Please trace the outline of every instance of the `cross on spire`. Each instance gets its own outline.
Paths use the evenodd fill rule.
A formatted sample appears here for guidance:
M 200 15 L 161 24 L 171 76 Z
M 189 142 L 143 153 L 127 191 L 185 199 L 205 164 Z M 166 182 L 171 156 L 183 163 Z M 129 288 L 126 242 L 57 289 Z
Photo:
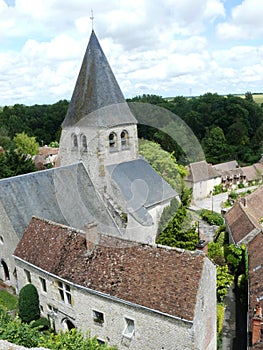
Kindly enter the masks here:
M 92 23 L 92 31 L 93 29 L 93 22 L 94 18 L 93 14 L 93 10 L 91 8 L 91 15 L 90 19 Z

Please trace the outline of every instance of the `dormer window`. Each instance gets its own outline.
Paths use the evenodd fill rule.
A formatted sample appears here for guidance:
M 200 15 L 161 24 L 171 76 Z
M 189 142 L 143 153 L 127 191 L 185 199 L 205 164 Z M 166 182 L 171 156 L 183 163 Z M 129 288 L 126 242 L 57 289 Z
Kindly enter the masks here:
M 128 149 L 129 148 L 128 137 L 128 132 L 125 130 L 124 129 L 121 133 L 121 146 L 122 150 Z
M 110 132 L 109 139 L 109 144 L 110 152 L 116 152 L 117 150 L 117 137 L 115 133 L 113 131 L 111 134 Z
M 74 134 L 72 136 L 72 150 L 75 151 L 78 149 L 78 143 L 77 136 L 78 135 Z
M 87 139 L 85 135 L 82 135 L 81 141 L 82 143 L 82 150 L 83 152 L 87 152 Z

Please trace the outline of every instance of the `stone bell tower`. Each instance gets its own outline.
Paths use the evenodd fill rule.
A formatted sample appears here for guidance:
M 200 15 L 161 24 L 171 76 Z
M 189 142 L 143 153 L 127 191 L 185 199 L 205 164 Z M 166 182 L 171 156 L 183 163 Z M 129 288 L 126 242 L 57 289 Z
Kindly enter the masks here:
M 137 122 L 130 110 L 123 95 L 94 31 L 92 31 L 90 38 L 76 83 L 66 117 L 62 125 L 62 133 L 60 143 L 60 160 L 62 166 L 82 161 L 87 169 L 90 176 L 95 186 L 100 192 L 105 190 L 106 182 L 106 166 L 134 160 L 138 158 Z

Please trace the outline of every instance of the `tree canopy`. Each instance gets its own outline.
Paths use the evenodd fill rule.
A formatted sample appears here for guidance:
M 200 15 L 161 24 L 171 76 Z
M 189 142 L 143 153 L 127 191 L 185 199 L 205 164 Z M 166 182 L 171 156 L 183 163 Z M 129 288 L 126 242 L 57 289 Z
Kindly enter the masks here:
M 249 164 L 258 161 L 263 149 L 262 137 L 263 133 L 263 106 L 254 102 L 252 93 L 247 92 L 244 99 L 234 95 L 222 96 L 215 93 L 207 93 L 198 97 L 188 98 L 180 96 L 168 100 L 156 95 L 146 95 L 138 96 L 128 101 L 151 103 L 166 108 L 184 120 L 192 130 L 202 145 L 208 161 L 214 163 L 236 159 L 242 163 Z M 139 135 L 151 140 L 156 140 L 156 130 L 138 125 Z M 182 153 L 178 152 L 178 147 L 171 148 L 171 143 L 169 151 L 174 151 L 177 158 L 181 162 Z M 162 146 L 166 149 L 166 144 L 169 143 L 162 139 Z

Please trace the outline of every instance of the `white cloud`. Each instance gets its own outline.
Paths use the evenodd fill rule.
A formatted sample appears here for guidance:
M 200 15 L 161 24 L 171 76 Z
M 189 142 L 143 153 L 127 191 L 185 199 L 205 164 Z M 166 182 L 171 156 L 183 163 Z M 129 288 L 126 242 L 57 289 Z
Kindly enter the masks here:
M 263 24 L 262 20 L 263 16 L 263 2 L 260 0 L 245 0 L 240 4 L 232 9 L 231 17 L 229 21 L 219 24 L 217 30 L 218 34 L 221 38 L 230 39 L 243 39 L 245 38 L 250 39 L 261 38 L 263 33 Z
M 4 1 L 0 0 L 0 105 L 16 103 L 41 103 L 54 102 L 71 96 L 91 30 L 91 7 L 94 12 L 94 28 L 117 79 L 125 95 L 130 97 L 140 93 L 154 93 L 166 96 L 188 94 L 201 94 L 211 90 L 220 93 L 231 92 L 260 91 L 263 77 L 262 64 L 263 42 L 245 42 L 242 39 L 258 36 L 260 41 L 263 33 L 263 2 L 259 0 L 240 0 L 239 5 L 231 8 L 230 2 L 223 0 L 140 0 L 133 1 L 103 0 L 92 1 L 88 0 L 16 0 L 15 6 L 8 7 Z M 227 41 L 227 46 L 221 39 L 239 38 L 240 43 Z M 219 40 L 214 34 L 217 29 Z M 217 43 L 221 49 L 217 49 Z

